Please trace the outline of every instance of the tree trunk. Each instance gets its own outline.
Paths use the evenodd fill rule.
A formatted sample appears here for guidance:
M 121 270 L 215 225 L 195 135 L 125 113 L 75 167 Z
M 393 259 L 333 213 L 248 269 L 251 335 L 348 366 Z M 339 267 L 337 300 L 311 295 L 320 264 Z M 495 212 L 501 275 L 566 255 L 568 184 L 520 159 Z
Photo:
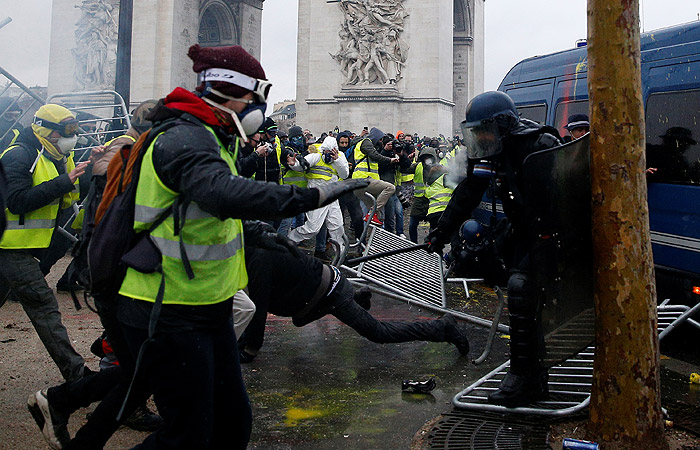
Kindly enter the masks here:
M 645 175 L 645 133 L 641 81 L 639 31 L 639 0 L 588 0 L 588 85 L 590 102 L 593 239 L 595 268 L 596 348 L 589 426 L 590 437 L 608 449 L 629 449 L 636 448 L 657 449 L 668 448 L 665 441 L 660 401 L 659 352 L 656 324 L 656 294 L 653 275 L 653 262 L 649 231 L 647 193 Z

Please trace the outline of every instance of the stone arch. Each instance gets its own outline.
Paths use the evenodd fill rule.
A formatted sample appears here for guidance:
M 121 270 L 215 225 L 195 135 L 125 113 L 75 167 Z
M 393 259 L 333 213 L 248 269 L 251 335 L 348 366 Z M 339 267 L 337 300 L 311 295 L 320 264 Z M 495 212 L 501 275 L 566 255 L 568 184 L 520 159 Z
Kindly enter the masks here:
M 213 47 L 240 44 L 240 28 L 235 16 L 230 7 L 223 0 L 208 0 L 203 3 L 200 10 L 198 40 L 199 44 L 206 47 Z
M 454 24 L 454 33 L 455 37 L 473 37 L 473 24 L 471 7 L 469 0 L 454 0 L 454 14 L 453 18 Z
M 467 100 L 473 93 L 473 87 L 470 82 L 470 71 L 474 71 L 473 62 L 473 28 L 474 0 L 454 0 L 453 27 L 453 100 L 455 104 L 453 111 L 453 134 L 459 134 L 459 125 L 466 108 Z

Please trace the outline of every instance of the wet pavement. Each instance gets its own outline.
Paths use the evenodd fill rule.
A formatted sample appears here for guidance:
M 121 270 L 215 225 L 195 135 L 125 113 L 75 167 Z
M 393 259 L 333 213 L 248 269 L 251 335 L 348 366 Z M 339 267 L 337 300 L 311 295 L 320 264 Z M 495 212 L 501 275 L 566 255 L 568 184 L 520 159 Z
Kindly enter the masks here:
M 270 316 L 263 348 L 253 363 L 242 366 L 253 408 L 254 420 L 251 448 L 340 449 L 408 449 L 415 433 L 429 420 L 450 409 L 453 396 L 484 373 L 501 363 L 507 353 L 507 340 L 498 338 L 491 357 L 478 368 L 469 361 L 483 350 L 488 330 L 461 322 L 468 329 L 472 350 L 470 357 L 462 357 L 451 344 L 419 342 L 396 344 L 375 344 L 363 338 L 330 315 L 303 328 L 295 328 L 290 320 Z M 381 320 L 425 320 L 437 318 L 433 313 L 375 295 L 371 312 Z M 431 394 L 417 394 L 401 393 L 401 383 L 403 379 L 423 380 L 435 377 L 437 386 Z
M 409 449 L 414 436 L 426 423 L 451 410 L 451 397 L 507 359 L 507 340 L 498 334 L 493 351 L 484 364 L 476 366 L 469 362 L 483 350 L 487 335 L 487 329 L 459 322 L 468 328 L 472 350 L 468 358 L 460 356 L 455 347 L 449 344 L 420 342 L 379 345 L 368 341 L 332 317 L 327 317 L 301 328 L 294 327 L 289 319 L 270 316 L 263 348 L 253 363 L 242 366 L 254 413 L 253 431 L 250 449 Z M 26 410 L 25 403 L 28 393 L 60 383 L 60 377 L 19 304 L 9 303 L 0 310 L 0 449 L 40 449 L 46 447 L 36 426 Z M 688 383 L 689 373 L 700 372 L 699 348 L 700 331 L 685 327 L 675 331 L 662 344 L 662 392 L 665 406 L 674 412 L 674 406 L 692 406 L 681 411 L 693 421 L 700 402 L 700 386 Z M 97 359 L 90 356 L 89 345 L 101 332 L 97 316 L 86 309 L 74 311 L 69 295 L 59 294 L 59 300 L 64 322 L 77 350 L 87 357 L 90 368 L 97 369 Z M 474 283 L 471 297 L 467 302 L 457 285 L 450 288 L 451 306 L 481 317 L 491 317 L 497 303 L 493 292 Z M 438 318 L 436 314 L 401 302 L 375 296 L 371 312 L 382 320 L 428 320 Z M 109 449 L 130 448 L 143 440 L 147 434 L 121 428 L 104 448 Z M 437 388 L 429 395 L 401 393 L 401 382 L 405 379 L 424 380 L 435 377 Z M 89 408 L 80 410 L 71 419 L 70 430 L 73 434 L 84 421 Z M 62 261 L 58 268 L 61 274 L 66 261 Z M 57 278 L 52 272 L 50 284 L 54 284 Z

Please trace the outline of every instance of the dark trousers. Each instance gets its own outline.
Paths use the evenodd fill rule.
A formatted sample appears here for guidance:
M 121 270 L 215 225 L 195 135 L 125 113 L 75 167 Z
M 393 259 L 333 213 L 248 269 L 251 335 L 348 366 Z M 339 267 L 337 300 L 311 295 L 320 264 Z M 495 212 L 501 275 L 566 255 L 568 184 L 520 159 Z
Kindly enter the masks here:
M 121 420 L 117 422 L 117 416 L 126 396 L 132 378 L 136 360 L 131 354 L 121 325 L 116 318 L 116 300 L 106 302 L 96 298 L 95 302 L 103 325 L 115 354 L 119 361 L 119 366 L 101 371 L 75 383 L 68 383 L 49 389 L 47 394 L 50 403 L 62 413 L 68 414 L 93 402 L 101 400 L 86 424 L 81 427 L 65 450 L 93 450 L 102 449 L 106 443 L 124 420 L 140 405 L 150 397 L 150 388 L 143 378 L 136 378 Z
M 226 321 L 220 327 L 174 333 L 157 333 L 145 352 L 138 375 L 148 381 L 160 414 L 165 422 L 162 428 L 147 437 L 145 441 L 133 449 L 245 449 L 249 440 L 252 424 L 252 412 L 241 374 L 235 335 L 231 321 Z M 124 331 L 131 353 L 137 354 L 142 344 L 147 338 L 147 331 L 125 326 Z
M 15 293 L 46 349 L 58 367 L 63 377 L 68 381 L 78 380 L 83 374 L 84 360 L 73 348 L 64 325 L 62 324 L 61 315 L 55 295 L 47 283 L 37 261 L 28 250 L 11 250 L 1 249 L 0 254 L 0 273 L 10 289 Z
M 351 284 L 343 277 L 336 288 L 327 299 L 329 308 L 328 312 L 369 340 L 376 343 L 397 343 L 413 341 L 447 342 L 447 323 L 440 320 L 429 320 L 410 322 L 399 322 L 381 321 L 377 319 L 354 301 L 354 290 Z
M 352 192 L 348 192 L 339 198 L 339 203 L 342 210 L 347 210 L 350 219 L 350 223 L 356 240 L 361 237 L 364 227 L 363 215 L 359 200 Z

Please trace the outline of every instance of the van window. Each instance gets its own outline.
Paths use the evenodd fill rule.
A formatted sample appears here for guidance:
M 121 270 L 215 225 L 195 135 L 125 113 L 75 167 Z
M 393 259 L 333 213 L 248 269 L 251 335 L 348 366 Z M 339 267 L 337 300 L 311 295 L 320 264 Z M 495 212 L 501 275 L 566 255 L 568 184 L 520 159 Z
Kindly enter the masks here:
M 647 167 L 657 167 L 657 172 L 649 177 L 649 181 L 679 184 L 700 184 L 700 146 L 697 141 L 700 136 L 700 90 L 680 91 L 651 94 L 647 100 L 646 119 Z
M 567 125 L 569 116 L 575 114 L 584 114 L 589 115 L 588 100 L 580 100 L 576 101 L 568 101 L 560 102 L 556 107 L 555 114 L 555 118 L 553 126 L 557 129 L 562 137 L 569 135 L 569 131 L 564 128 Z
M 540 105 L 535 105 L 517 106 L 517 110 L 521 117 L 523 117 L 532 120 L 541 124 L 544 124 L 546 120 L 546 115 L 547 109 L 545 104 L 538 104 Z

